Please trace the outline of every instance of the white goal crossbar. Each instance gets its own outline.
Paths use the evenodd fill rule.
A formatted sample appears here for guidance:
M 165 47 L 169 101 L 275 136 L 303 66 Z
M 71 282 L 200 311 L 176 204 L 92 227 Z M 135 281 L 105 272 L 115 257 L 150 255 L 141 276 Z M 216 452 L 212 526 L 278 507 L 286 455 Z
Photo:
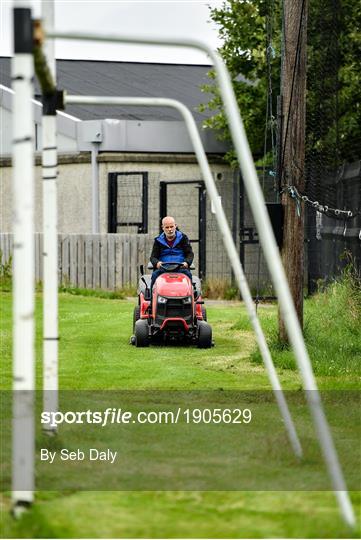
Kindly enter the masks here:
M 329 475 L 345 522 L 354 527 L 356 520 L 329 427 L 323 409 L 315 378 L 272 229 L 246 135 L 228 72 L 220 56 L 205 43 L 197 40 L 166 38 L 145 38 L 139 34 L 133 36 L 49 32 L 47 38 L 83 40 L 102 42 L 127 43 L 197 48 L 207 53 L 212 60 L 216 69 L 220 90 L 248 197 L 265 257 L 278 298 L 281 312 L 303 381 L 306 396 Z M 19 223 L 19 233 L 14 234 L 18 243 L 19 255 L 14 256 L 14 316 L 14 354 L 15 358 L 14 379 L 14 390 L 34 390 L 34 352 L 33 309 L 34 288 L 33 277 L 33 256 L 30 252 L 33 247 L 33 172 L 24 169 L 23 178 L 29 178 L 29 191 L 26 197 L 15 202 L 15 209 L 19 216 L 22 210 L 27 218 Z M 29 130 L 31 115 L 25 113 L 30 106 L 32 84 L 29 51 L 18 50 L 15 55 L 13 73 L 15 80 L 14 135 L 16 143 L 13 150 L 15 187 L 16 195 L 25 190 L 20 181 L 22 169 L 29 164 L 30 169 L 31 136 Z M 212 177 L 206 185 L 215 208 L 224 243 L 238 283 L 244 290 L 247 286 L 241 265 L 235 263 L 239 258 L 231 235 L 226 232 L 228 225 L 225 220 L 226 229 L 222 228 L 224 213 L 217 195 L 217 190 Z M 20 417 L 16 420 L 17 410 L 15 406 L 14 457 L 12 465 L 21 464 L 22 451 L 16 447 L 23 414 L 19 409 Z M 30 436 L 28 452 L 25 456 L 28 464 L 34 457 L 34 438 Z M 25 421 L 31 435 L 34 421 L 31 402 L 29 406 L 30 416 Z M 21 168 L 20 144 L 26 147 L 29 155 Z M 19 304 L 20 284 L 26 286 L 26 303 Z M 29 475 L 29 485 L 27 489 L 25 502 L 32 502 L 32 479 Z M 22 248 L 27 255 L 25 263 L 30 263 L 30 268 L 25 264 L 21 267 Z M 255 329 L 259 323 L 257 317 L 250 317 Z M 27 280 L 16 276 L 20 273 L 27 274 Z M 25 338 L 20 332 L 20 328 L 26 330 Z M 23 363 L 27 356 L 29 360 L 26 367 Z M 20 478 L 20 470 L 13 472 Z M 181 103 L 176 106 L 181 113 Z M 20 408 L 27 403 L 20 401 Z M 203 166 L 208 166 L 207 160 Z M 264 337 L 259 326 L 260 334 Z
M 81 40 L 100 42 L 126 43 L 163 46 L 186 47 L 196 48 L 208 54 L 214 65 L 221 95 L 249 201 L 257 229 L 260 241 L 278 299 L 281 313 L 303 382 L 307 400 L 331 482 L 345 522 L 354 527 L 356 523 L 355 517 L 343 474 L 328 423 L 326 419 L 316 381 L 288 284 L 287 280 L 275 239 L 246 134 L 228 71 L 220 55 L 206 43 L 199 40 L 184 39 L 169 37 L 158 38 L 146 37 L 139 35 L 104 35 L 93 33 L 76 33 L 54 32 L 47 34 L 49 38 Z

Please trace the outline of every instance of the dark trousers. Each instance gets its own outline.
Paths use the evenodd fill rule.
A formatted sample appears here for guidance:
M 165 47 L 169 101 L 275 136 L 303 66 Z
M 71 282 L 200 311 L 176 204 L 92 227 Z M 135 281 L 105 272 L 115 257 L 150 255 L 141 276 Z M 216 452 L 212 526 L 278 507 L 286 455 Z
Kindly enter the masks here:
M 151 279 L 151 290 L 152 290 L 155 280 L 163 273 L 167 272 L 167 271 L 161 268 L 160 268 L 153 271 Z M 191 273 L 188 269 L 184 268 L 177 270 L 177 273 L 182 273 L 188 276 L 191 280 L 192 282 L 192 277 Z

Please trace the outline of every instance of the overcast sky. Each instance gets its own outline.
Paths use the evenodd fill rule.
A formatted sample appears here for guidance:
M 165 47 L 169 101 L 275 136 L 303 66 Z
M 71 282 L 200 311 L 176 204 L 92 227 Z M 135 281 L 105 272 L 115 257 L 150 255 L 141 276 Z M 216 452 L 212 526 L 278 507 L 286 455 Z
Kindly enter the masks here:
M 55 28 L 59 31 L 71 31 L 111 33 L 123 32 L 128 34 L 135 32 L 150 36 L 165 36 L 200 38 L 205 40 L 214 48 L 220 45 L 215 24 L 210 20 L 209 6 L 216 7 L 222 6 L 223 0 L 133 0 L 55 0 Z M 159 62 L 205 64 L 211 63 L 205 54 L 191 49 L 185 49 L 115 44 L 96 44 L 78 41 L 74 42 L 57 40 L 55 53 L 57 58 L 112 60 L 121 61 Z M 2 56 L 12 56 L 12 0 L 0 0 L 0 50 Z M 33 8 L 33 17 L 41 17 L 41 1 L 28 2 Z

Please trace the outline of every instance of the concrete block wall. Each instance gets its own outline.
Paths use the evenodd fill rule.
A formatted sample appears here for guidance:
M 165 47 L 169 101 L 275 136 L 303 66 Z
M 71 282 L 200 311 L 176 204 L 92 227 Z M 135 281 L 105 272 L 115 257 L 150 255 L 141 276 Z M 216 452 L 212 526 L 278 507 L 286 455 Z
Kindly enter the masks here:
M 148 235 L 155 236 L 159 233 L 159 189 L 161 181 L 202 181 L 200 169 L 193 155 L 104 153 L 98 156 L 99 173 L 100 221 L 100 233 L 106 233 L 108 229 L 108 173 L 113 172 L 148 172 Z M 91 165 L 89 152 L 75 155 L 59 155 L 58 206 L 58 233 L 91 234 Z M 179 227 L 192 239 L 198 238 L 198 191 L 195 184 L 168 185 L 168 214 L 173 215 Z M 239 195 L 238 178 L 235 179 L 233 171 L 219 158 L 214 157 L 210 159 L 211 167 L 231 229 L 235 231 L 235 243 L 239 250 Z M 212 212 L 210 200 L 206 199 L 206 232 L 207 242 L 206 270 L 207 276 L 230 280 L 231 270 L 218 229 L 215 216 Z M 12 200 L 12 171 L 10 158 L 1 158 L 0 180 L 0 232 L 11 232 Z M 35 231 L 42 232 L 42 189 L 40 155 L 36 156 L 35 178 Z M 252 287 L 258 284 L 258 245 L 245 246 L 245 271 Z M 139 201 L 140 195 L 139 177 L 134 176 L 134 182 L 128 182 L 131 198 L 127 201 L 120 201 L 120 210 L 124 212 L 135 212 L 127 207 L 130 203 Z M 260 280 L 263 287 L 270 283 L 262 254 L 260 260 Z M 245 226 L 253 226 L 253 220 L 249 209 L 246 203 L 245 208 Z M 137 234 L 137 227 L 120 227 L 117 233 Z M 198 267 L 198 244 L 194 243 L 195 261 Z M 234 204 L 237 211 L 234 217 Z
M 83 234 L 91 232 L 91 173 L 89 156 L 77 156 L 77 160 L 72 156 L 63 156 L 59 158 L 58 174 L 58 226 L 59 232 L 69 233 L 73 232 Z M 12 232 L 12 207 L 13 203 L 12 180 L 12 170 L 10 158 L 0 158 L 0 232 Z M 37 155 L 35 169 L 35 209 L 34 213 L 35 227 L 35 232 L 42 232 L 42 215 L 43 209 L 42 198 L 42 170 L 40 162 L 40 156 Z

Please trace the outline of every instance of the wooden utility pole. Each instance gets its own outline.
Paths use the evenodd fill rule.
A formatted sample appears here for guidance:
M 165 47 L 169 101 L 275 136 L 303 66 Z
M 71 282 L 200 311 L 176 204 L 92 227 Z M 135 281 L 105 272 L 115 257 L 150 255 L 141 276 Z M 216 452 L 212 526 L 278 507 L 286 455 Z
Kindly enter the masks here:
M 284 0 L 284 43 L 281 86 L 283 123 L 281 156 L 280 163 L 280 176 L 283 189 L 282 202 L 284 213 L 284 225 L 282 257 L 291 292 L 301 326 L 303 326 L 303 286 L 304 264 L 304 205 L 296 198 L 296 193 L 304 191 L 305 183 L 304 172 L 305 150 L 306 77 L 307 13 L 307 0 Z M 287 336 L 282 319 L 279 316 L 279 336 L 281 341 L 287 341 Z

